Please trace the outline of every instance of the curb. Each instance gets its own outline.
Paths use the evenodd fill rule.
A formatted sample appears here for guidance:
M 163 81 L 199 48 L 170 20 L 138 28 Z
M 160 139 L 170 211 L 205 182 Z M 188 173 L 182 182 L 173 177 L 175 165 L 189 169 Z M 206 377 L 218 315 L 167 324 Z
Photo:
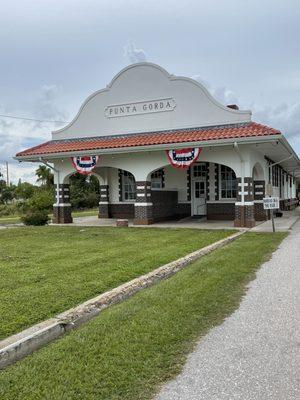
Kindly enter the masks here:
M 55 340 L 67 332 L 83 324 L 98 315 L 101 311 L 130 297 L 134 294 L 154 284 L 175 274 L 196 260 L 233 241 L 246 232 L 245 230 L 235 233 L 230 236 L 162 266 L 147 274 L 143 275 L 102 294 L 62 313 L 53 318 L 37 324 L 21 332 L 0 341 L 0 370 L 30 354 L 34 351 Z

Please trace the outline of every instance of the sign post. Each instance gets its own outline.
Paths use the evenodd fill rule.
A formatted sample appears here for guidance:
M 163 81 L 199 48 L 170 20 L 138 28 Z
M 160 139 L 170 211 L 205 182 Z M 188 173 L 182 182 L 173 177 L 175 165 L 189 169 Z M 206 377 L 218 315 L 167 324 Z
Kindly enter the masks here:
M 275 232 L 274 214 L 274 210 L 280 209 L 279 208 L 279 197 L 266 197 L 268 198 L 263 198 L 263 205 L 265 210 L 270 210 L 271 213 L 272 225 L 273 232 Z

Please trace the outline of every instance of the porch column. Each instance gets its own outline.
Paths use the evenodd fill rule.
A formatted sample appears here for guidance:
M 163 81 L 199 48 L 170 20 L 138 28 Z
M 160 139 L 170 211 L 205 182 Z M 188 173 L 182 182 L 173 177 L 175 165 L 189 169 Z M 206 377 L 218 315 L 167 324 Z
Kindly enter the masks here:
M 254 206 L 253 183 L 253 177 L 243 177 L 245 178 L 237 177 L 237 200 L 235 204 L 235 214 L 234 227 L 245 227 L 250 228 L 255 226 L 254 211 Z
M 263 199 L 265 196 L 265 181 L 263 180 L 255 180 L 253 181 L 254 191 L 254 216 L 256 221 L 264 221 L 268 219 L 266 210 L 264 210 L 263 205 Z
M 109 185 L 100 185 L 100 194 L 99 209 L 98 218 L 109 218 Z
M 136 201 L 134 207 L 134 225 L 147 225 L 153 223 L 153 208 L 151 188 L 151 181 L 136 181 Z
M 57 194 L 57 186 L 55 187 L 56 197 L 56 202 L 53 206 L 53 222 L 56 223 L 60 223 L 64 224 L 67 223 L 71 223 L 73 222 L 71 213 L 70 194 L 69 184 L 59 184 L 59 191 Z

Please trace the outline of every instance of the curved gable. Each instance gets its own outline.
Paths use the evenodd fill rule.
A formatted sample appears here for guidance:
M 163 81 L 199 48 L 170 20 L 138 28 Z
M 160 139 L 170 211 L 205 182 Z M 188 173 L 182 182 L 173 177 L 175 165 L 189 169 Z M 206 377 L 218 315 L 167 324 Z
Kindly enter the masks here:
M 71 123 L 62 129 L 52 132 L 53 139 L 61 139 L 100 136 L 117 135 L 130 133 L 164 131 L 183 128 L 200 127 L 249 122 L 251 118 L 251 112 L 231 109 L 218 103 L 200 83 L 190 78 L 173 76 L 159 66 L 151 63 L 139 63 L 128 66 L 118 73 L 107 87 L 92 94 L 82 105 L 77 115 Z

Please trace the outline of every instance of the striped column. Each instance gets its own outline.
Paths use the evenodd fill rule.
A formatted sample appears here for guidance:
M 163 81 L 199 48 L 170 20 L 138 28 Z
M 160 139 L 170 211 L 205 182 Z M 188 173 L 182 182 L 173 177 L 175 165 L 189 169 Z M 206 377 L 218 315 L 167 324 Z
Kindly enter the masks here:
M 70 191 L 69 184 L 60 184 L 59 186 L 59 190 L 57 193 L 57 185 L 55 188 L 56 203 L 53 206 L 53 222 L 56 223 L 61 223 L 63 224 L 68 223 L 72 223 L 73 222 L 71 212 L 70 195 Z
M 100 194 L 99 209 L 98 218 L 109 218 L 109 186 L 107 185 L 100 185 Z
M 134 207 L 135 216 L 134 217 L 134 224 L 139 225 L 147 225 L 153 223 L 153 205 L 152 201 L 151 182 L 149 181 L 136 181 L 136 201 Z
M 254 211 L 254 200 L 253 181 L 253 177 L 245 177 L 243 178 L 237 177 L 237 200 L 235 204 L 235 214 L 234 227 L 245 227 L 250 228 L 255 226 Z
M 265 196 L 265 181 L 263 180 L 254 180 L 253 184 L 254 188 L 254 216 L 256 221 L 264 221 L 268 219 L 268 214 L 265 209 L 264 211 L 263 204 L 263 199 Z

